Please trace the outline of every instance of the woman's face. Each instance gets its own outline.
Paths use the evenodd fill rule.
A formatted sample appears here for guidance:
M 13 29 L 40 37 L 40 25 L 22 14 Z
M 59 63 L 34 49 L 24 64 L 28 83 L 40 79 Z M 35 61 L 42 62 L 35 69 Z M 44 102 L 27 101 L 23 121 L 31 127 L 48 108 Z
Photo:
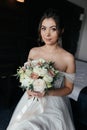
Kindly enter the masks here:
M 52 45 L 57 43 L 59 37 L 58 33 L 59 34 L 58 30 L 56 26 L 56 24 L 54 20 L 55 19 L 49 18 L 47 18 L 43 20 L 41 27 L 41 34 L 42 40 L 43 40 L 45 44 Z

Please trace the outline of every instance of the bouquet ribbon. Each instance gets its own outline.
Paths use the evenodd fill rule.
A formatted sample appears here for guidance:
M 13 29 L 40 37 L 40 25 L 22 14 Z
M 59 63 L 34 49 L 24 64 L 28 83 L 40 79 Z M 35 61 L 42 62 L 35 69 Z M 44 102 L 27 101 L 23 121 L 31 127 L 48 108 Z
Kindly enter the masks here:
M 38 102 L 36 97 L 33 101 L 33 99 L 34 97 L 31 98 L 26 100 L 28 101 L 26 103 L 18 114 L 16 118 L 18 122 L 19 121 L 22 119 L 23 120 L 24 118 L 25 120 L 27 116 L 27 118 L 33 117 L 32 116 L 43 112 L 44 110 L 44 108 L 45 100 L 41 101 L 43 100 L 38 98 Z

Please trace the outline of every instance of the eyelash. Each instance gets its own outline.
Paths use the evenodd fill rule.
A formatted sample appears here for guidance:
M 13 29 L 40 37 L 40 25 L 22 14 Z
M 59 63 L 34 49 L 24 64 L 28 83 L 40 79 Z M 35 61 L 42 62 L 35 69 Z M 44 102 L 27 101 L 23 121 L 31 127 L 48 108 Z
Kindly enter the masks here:
M 58 30 L 56 28 L 52 28 L 53 32 L 54 31 Z
M 56 31 L 58 29 L 54 28 L 51 28 L 52 31 Z M 45 31 L 46 29 L 47 28 L 43 28 L 42 26 L 41 30 Z
M 41 30 L 45 30 L 47 29 L 42 27 Z

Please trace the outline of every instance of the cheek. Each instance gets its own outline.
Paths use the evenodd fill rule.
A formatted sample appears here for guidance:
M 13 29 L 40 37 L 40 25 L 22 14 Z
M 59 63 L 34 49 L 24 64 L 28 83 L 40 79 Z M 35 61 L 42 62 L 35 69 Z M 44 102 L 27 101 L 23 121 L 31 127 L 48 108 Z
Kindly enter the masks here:
M 53 37 L 56 41 L 57 40 L 59 39 L 59 35 L 58 34 L 54 34 Z
M 43 36 L 42 30 L 40 33 L 41 37 Z
M 44 37 L 45 34 L 41 32 L 41 38 L 45 38 Z

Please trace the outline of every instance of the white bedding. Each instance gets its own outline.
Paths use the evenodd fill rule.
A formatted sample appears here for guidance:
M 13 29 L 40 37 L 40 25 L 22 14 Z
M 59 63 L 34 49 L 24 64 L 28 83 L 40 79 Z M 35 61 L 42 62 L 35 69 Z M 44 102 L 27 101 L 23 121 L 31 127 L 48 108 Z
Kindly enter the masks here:
M 87 63 L 82 61 L 76 60 L 76 76 L 74 84 L 75 84 L 74 87 L 73 92 L 68 96 L 71 98 L 75 100 L 76 102 L 78 99 L 78 95 L 79 97 L 80 92 L 83 88 L 87 86 Z

